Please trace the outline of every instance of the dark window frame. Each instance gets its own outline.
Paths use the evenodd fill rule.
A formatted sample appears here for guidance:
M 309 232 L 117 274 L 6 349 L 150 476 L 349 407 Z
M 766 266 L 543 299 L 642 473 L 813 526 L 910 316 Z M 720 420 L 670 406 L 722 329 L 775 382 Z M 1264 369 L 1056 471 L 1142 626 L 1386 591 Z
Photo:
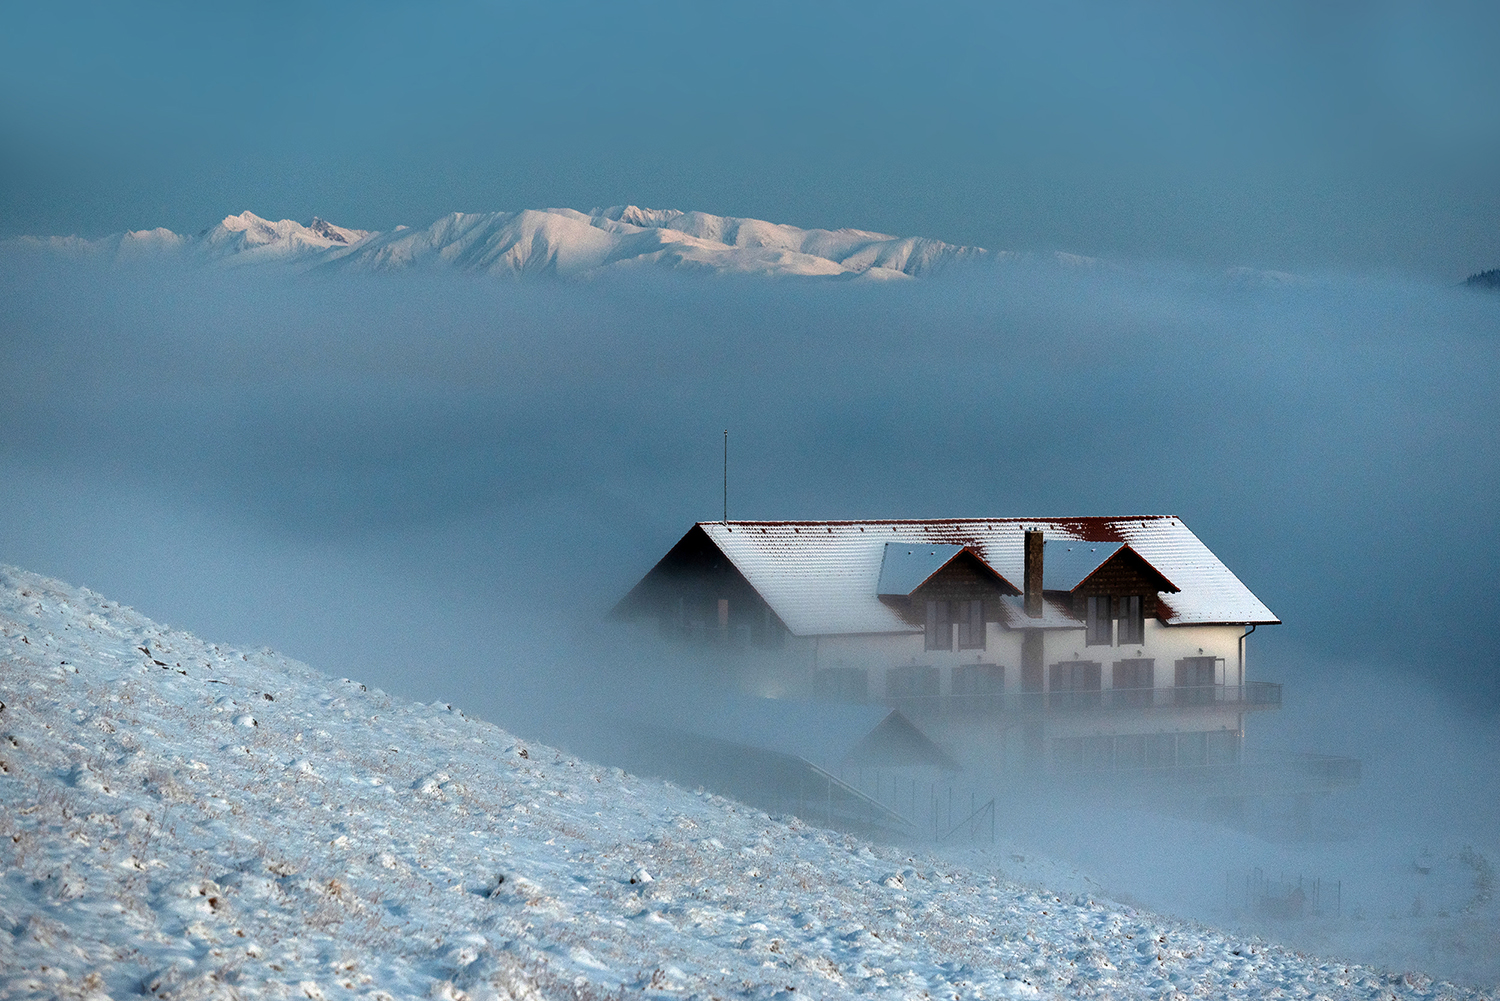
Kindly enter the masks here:
M 1113 599 L 1106 595 L 1089 595 L 1086 600 L 1086 646 L 1114 646 L 1113 611 Z
M 989 663 L 957 664 L 952 670 L 952 690 L 954 695 L 973 696 L 990 696 L 1004 693 L 1007 672 L 1004 665 Z
M 943 600 L 927 600 L 926 605 L 926 621 L 924 631 L 924 649 L 930 651 L 945 651 L 953 649 L 953 633 L 950 602 Z
M 1060 709 L 1098 708 L 1102 701 L 1102 663 L 1095 661 L 1072 660 L 1052 663 L 1048 669 L 1048 698 L 1050 707 Z
M 982 599 L 958 601 L 959 613 L 957 635 L 957 648 L 961 650 L 983 650 L 986 646 L 986 630 L 984 614 L 984 603 Z
M 1153 704 L 1155 695 L 1155 660 L 1151 658 L 1130 658 L 1115 661 L 1112 666 L 1112 696 L 1115 706 L 1148 706 Z
M 1139 646 L 1144 644 L 1144 598 L 1138 594 L 1119 597 L 1118 615 L 1117 646 L 1131 645 Z
M 950 690 L 954 707 L 959 713 L 976 713 L 1004 708 L 1005 701 L 1006 668 L 1002 665 L 990 663 L 956 664 L 952 669 L 950 679 Z
M 1212 704 L 1217 701 L 1221 687 L 1217 680 L 1219 658 L 1210 655 L 1183 658 L 1176 661 L 1174 671 L 1174 692 L 1176 705 L 1197 705 Z
M 886 671 L 886 699 L 936 699 L 941 693 L 941 674 L 938 668 L 928 665 L 893 666 Z

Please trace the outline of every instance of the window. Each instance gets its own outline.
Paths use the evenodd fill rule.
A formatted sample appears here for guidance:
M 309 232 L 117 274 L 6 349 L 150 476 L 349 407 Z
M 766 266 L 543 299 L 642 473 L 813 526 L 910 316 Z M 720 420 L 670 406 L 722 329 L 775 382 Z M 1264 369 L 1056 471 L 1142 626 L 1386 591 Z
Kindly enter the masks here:
M 991 664 L 970 664 L 956 666 L 953 670 L 953 695 L 990 695 L 1004 693 L 1005 668 L 1001 665 Z
M 1118 645 L 1136 645 L 1144 643 L 1144 630 L 1143 599 L 1138 594 L 1119 598 L 1119 608 Z
M 958 649 L 984 649 L 986 644 L 984 612 L 984 603 L 981 599 L 958 602 L 959 617 L 958 626 Z
M 926 605 L 925 650 L 952 650 L 952 633 L 949 602 L 929 600 Z
M 1111 614 L 1112 599 L 1108 596 L 1088 596 L 1087 601 L 1087 628 L 1086 645 L 1113 645 L 1113 622 Z
M 1056 738 L 1053 742 L 1053 765 L 1059 772 L 1102 771 L 1112 771 L 1115 766 L 1114 738 L 1107 736 L 1077 738 Z
M 1237 731 L 1224 731 L 1057 738 L 1052 741 L 1054 767 L 1059 771 L 1078 772 L 1127 772 L 1144 770 L 1199 769 L 1207 767 L 1232 767 L 1238 763 L 1240 735 Z
M 1050 704 L 1056 708 L 1093 708 L 1099 706 L 1101 693 L 1101 663 L 1085 661 L 1067 661 L 1052 664 L 1050 670 Z
M 886 698 L 918 698 L 935 700 L 940 691 L 940 675 L 937 667 L 925 666 L 889 668 L 886 675 Z
M 1176 700 L 1177 705 L 1192 705 L 1211 704 L 1215 702 L 1217 693 L 1215 687 L 1217 658 L 1205 656 L 1184 658 L 1177 661 L 1175 667 Z
M 1004 698 L 1005 668 L 1001 665 L 989 664 L 970 664 L 953 667 L 952 677 L 952 692 L 956 709 L 961 712 L 980 711 L 1003 708 Z
M 1128 659 L 1114 662 L 1112 671 L 1113 703 L 1118 706 L 1149 706 L 1153 704 L 1154 688 L 1154 659 Z
M 864 669 L 854 668 L 831 668 L 818 670 L 815 682 L 817 694 L 822 698 L 831 701 L 861 703 L 866 701 L 868 694 L 868 684 L 867 673 Z

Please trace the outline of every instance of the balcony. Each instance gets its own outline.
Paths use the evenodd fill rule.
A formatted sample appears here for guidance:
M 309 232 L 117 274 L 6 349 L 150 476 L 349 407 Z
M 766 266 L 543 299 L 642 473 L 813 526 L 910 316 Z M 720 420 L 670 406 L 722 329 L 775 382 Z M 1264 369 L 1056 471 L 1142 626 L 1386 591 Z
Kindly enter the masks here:
M 1281 708 L 1282 687 L 1279 683 L 1252 682 L 1244 685 L 1215 685 L 1077 690 L 996 694 L 910 695 L 886 697 L 885 704 L 913 718 L 929 718 L 935 716 L 979 716 L 999 713 L 1030 714 L 1053 713 L 1185 710 L 1208 708 L 1247 711 Z

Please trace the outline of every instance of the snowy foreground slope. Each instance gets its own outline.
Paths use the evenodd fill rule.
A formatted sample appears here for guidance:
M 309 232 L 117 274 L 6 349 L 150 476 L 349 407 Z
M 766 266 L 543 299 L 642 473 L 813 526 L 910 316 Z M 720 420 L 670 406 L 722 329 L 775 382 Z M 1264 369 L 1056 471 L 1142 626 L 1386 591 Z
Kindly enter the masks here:
M 600 997 L 614 993 L 660 997 L 1276 997 L 1399 998 L 1479 996 L 1444 984 L 1316 959 L 1087 897 L 1046 893 L 974 871 L 576 760 L 439 705 L 412 704 L 271 654 L 223 648 L 156 624 L 93 593 L 0 567 L 0 997 Z
M 95 239 L 72 237 L 23 237 L 12 244 L 71 256 L 133 261 L 174 258 L 226 266 L 280 264 L 303 269 L 382 271 L 431 268 L 504 275 L 545 273 L 565 277 L 588 277 L 607 272 L 646 268 L 717 273 L 903 279 L 929 273 L 955 260 L 1007 256 L 926 238 L 905 238 L 855 229 L 823 230 L 694 212 L 619 206 L 585 212 L 562 208 L 513 212 L 451 213 L 422 228 L 399 227 L 387 233 L 342 228 L 315 217 L 307 226 L 291 220 L 269 221 L 248 212 L 232 215 L 198 235 L 183 235 L 161 228 L 123 233 Z

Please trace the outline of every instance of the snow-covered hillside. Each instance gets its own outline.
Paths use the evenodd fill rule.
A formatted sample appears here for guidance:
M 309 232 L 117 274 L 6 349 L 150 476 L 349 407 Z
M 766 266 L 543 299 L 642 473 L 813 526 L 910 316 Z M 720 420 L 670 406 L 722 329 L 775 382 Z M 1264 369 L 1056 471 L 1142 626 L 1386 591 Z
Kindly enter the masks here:
M 76 237 L 22 238 L 18 243 L 71 255 L 137 260 L 154 256 L 179 256 L 227 265 L 275 262 L 292 266 L 377 270 L 434 267 L 493 274 L 545 273 L 582 278 L 608 269 L 663 268 L 723 273 L 880 278 L 905 278 L 929 273 L 954 260 L 994 257 L 989 251 L 923 238 L 902 238 L 854 229 L 820 230 L 701 213 L 619 206 L 585 213 L 566 208 L 448 215 L 423 228 L 399 227 L 387 234 L 343 228 L 315 218 L 308 226 L 285 219 L 274 223 L 244 211 L 193 237 L 161 229 L 137 231 L 91 240 Z
M 348 680 L 332 680 L 269 651 L 235 651 L 156 624 L 95 594 L 9 568 L 0 571 L 0 997 L 602 997 L 617 991 L 659 997 L 1287 997 L 1408 998 L 1467 995 L 1446 985 L 1303 956 L 1073 893 L 1048 893 L 1008 883 L 1001 872 L 969 869 L 590 764 L 517 738 L 448 706 L 412 704 Z

